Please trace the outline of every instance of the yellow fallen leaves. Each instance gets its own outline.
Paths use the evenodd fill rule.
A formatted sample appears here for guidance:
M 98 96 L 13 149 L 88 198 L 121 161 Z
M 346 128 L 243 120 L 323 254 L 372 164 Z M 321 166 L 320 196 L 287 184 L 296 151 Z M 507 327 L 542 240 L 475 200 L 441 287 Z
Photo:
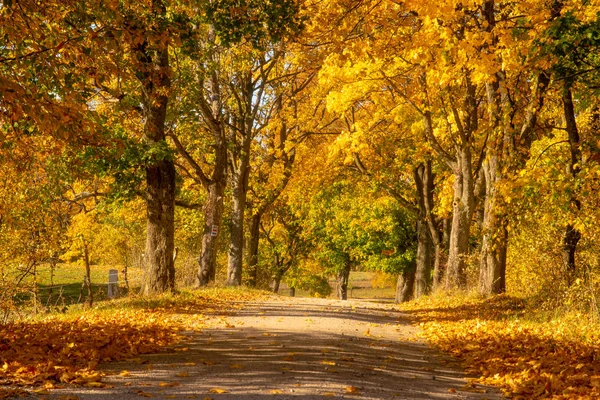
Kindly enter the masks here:
M 226 308 L 228 303 L 265 298 L 264 292 L 221 289 L 209 289 L 200 291 L 184 292 L 177 296 L 171 295 L 160 296 L 152 299 L 146 298 L 123 299 L 104 304 L 99 303 L 100 309 L 89 310 L 83 315 L 51 315 L 33 322 L 18 322 L 0 327 L 0 376 L 5 384 L 30 385 L 45 390 L 53 388 L 53 383 L 73 383 L 91 387 L 106 387 L 101 382 L 103 375 L 95 371 L 98 363 L 116 360 L 127 360 L 141 364 L 149 363 L 136 356 L 141 354 L 154 353 L 182 341 L 181 331 L 197 328 L 209 318 L 201 314 L 208 309 Z M 120 376 L 129 377 L 129 371 L 121 371 Z M 178 346 L 176 351 L 187 351 L 186 347 Z
M 150 322 L 147 318 L 157 317 L 152 312 L 144 313 L 144 318 L 131 311 L 118 311 L 110 315 L 93 313 L 73 319 L 49 317 L 39 322 L 14 324 L 0 328 L 0 334 L 3 338 L 3 345 L 0 349 L 0 356 L 5 362 L 2 367 L 2 374 L 9 382 L 24 384 L 39 384 L 46 381 L 86 384 L 99 381 L 102 376 L 91 371 L 99 362 L 123 359 L 142 353 L 155 352 L 178 340 L 178 328 L 156 318 Z M 67 337 L 72 341 L 65 343 L 61 338 Z
M 345 391 L 348 393 L 356 393 L 360 392 L 361 389 L 357 387 L 353 386 L 349 386 L 345 388 Z
M 180 383 L 178 382 L 159 382 L 158 386 L 161 387 L 175 387 L 180 385 Z
M 222 394 L 229 393 L 228 390 L 227 390 L 220 388 L 213 388 L 209 390 L 210 393 L 217 394 Z
M 566 317 L 544 322 L 523 320 L 524 302 L 504 295 L 487 299 L 469 298 L 429 298 L 403 307 L 404 311 L 413 309 L 413 314 L 421 321 L 424 334 L 432 344 L 462 360 L 469 373 L 479 375 L 478 383 L 497 386 L 513 399 L 595 399 L 600 397 L 600 327 L 581 319 L 570 320 Z M 473 385 L 467 385 L 459 391 L 481 391 Z

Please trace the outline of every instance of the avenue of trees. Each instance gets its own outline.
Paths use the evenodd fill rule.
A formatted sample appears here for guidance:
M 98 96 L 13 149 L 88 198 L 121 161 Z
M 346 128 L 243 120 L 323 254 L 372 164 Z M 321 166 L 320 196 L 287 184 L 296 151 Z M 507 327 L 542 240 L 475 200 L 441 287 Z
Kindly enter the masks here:
M 328 294 L 327 279 L 336 278 L 338 297 L 347 298 L 349 271 L 358 269 L 384 272 L 396 278 L 398 302 L 439 290 L 477 289 L 482 294 L 564 295 L 595 298 L 600 286 L 600 73 L 600 2 L 575 0 L 514 1 L 328 0 L 319 2 L 288 0 L 145 0 L 139 1 L 109 0 L 5 0 L 0 2 L 0 221 L 3 308 L 39 266 L 73 259 L 144 268 L 143 294 L 172 291 L 179 285 L 204 286 L 218 282 L 277 290 L 282 282 L 318 294 Z

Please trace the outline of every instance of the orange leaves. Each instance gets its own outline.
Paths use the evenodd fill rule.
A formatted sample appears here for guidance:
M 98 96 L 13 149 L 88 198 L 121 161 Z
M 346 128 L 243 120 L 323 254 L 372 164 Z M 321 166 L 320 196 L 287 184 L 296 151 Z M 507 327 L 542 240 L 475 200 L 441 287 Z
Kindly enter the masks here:
M 152 299 L 152 303 L 146 303 L 147 300 L 133 299 L 111 302 L 107 310 L 88 310 L 86 315 L 49 316 L 37 322 L 17 323 L 0 327 L 0 378 L 7 384 L 33 385 L 41 390 L 47 391 L 63 384 L 74 384 L 96 388 L 108 387 L 102 382 L 103 374 L 95 370 L 99 363 L 120 360 L 146 365 L 147 361 L 136 356 L 141 354 L 157 352 L 168 347 L 179 352 L 188 350 L 183 344 L 173 348 L 182 338 L 180 331 L 205 327 L 208 317 L 198 313 L 225 307 L 225 301 L 239 301 L 264 298 L 265 292 L 253 291 L 210 289 L 191 293 L 183 292 L 177 297 L 166 295 Z M 173 387 L 177 382 L 160 382 L 159 387 Z M 118 375 L 122 377 L 132 376 L 129 371 L 123 370 Z M 137 392 L 140 397 L 153 396 L 145 392 Z M 191 376 L 186 371 L 176 375 L 182 377 Z M 0 390 L 0 400 L 7 393 L 14 393 Z M 194 362 L 185 362 L 183 366 L 195 366 Z M 233 364 L 230 368 L 239 369 L 243 365 Z M 205 365 L 215 364 L 206 360 Z M 120 305 L 120 309 L 113 308 Z
M 345 388 L 345 390 L 346 392 L 352 394 L 356 394 L 360 392 L 361 388 L 353 386 L 349 386 Z
M 50 317 L 41 322 L 29 323 L 20 323 L 0 328 L 3 340 L 0 350 L 0 357 L 5 361 L 1 368 L 1 373 L 9 382 L 25 384 L 40 384 L 44 382 L 73 383 L 93 387 L 101 387 L 102 374 L 93 371 L 98 362 L 115 360 L 127 358 L 137 354 L 157 351 L 177 340 L 176 329 L 164 323 L 150 322 L 136 313 L 120 311 L 110 315 L 103 314 L 83 316 L 73 320 L 64 320 Z M 153 313 L 146 313 L 146 318 L 150 318 Z
M 507 296 L 499 296 L 485 300 L 454 297 L 420 301 L 406 308 L 418 308 L 413 312 L 422 323 L 424 334 L 431 343 L 463 360 L 468 373 L 480 375 L 479 383 L 498 386 L 508 395 L 517 399 L 541 398 L 556 399 L 591 399 L 600 397 L 600 365 L 597 361 L 600 353 L 600 329 L 585 326 L 585 321 L 575 323 L 567 318 L 545 322 L 532 322 L 523 319 L 523 305 L 521 301 Z M 457 390 L 464 391 L 479 391 L 471 384 Z

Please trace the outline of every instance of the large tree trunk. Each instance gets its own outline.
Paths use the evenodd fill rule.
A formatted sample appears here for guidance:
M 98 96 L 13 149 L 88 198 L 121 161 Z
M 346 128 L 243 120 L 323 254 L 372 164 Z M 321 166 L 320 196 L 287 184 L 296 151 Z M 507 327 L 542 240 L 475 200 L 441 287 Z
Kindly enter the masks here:
M 144 294 L 159 293 L 174 289 L 175 273 L 173 260 L 174 242 L 175 176 L 174 163 L 170 157 L 162 155 L 153 157 L 148 163 L 146 170 L 147 233 L 145 255 L 146 269 L 144 287 Z M 147 48 L 151 45 L 146 41 L 134 47 L 141 64 L 139 76 L 140 81 L 144 87 L 143 94 L 143 103 L 146 114 L 146 122 L 144 128 L 144 135 L 146 143 L 154 147 L 163 146 L 167 148 L 165 140 L 165 124 L 168 100 L 168 93 L 171 87 L 168 48 L 167 43 L 157 44 L 154 52 Z M 158 14 L 165 15 L 167 10 L 161 0 L 153 0 L 153 7 Z
M 197 286 L 205 286 L 215 280 L 216 272 L 216 263 L 218 240 L 221 233 L 223 213 L 224 206 L 223 201 L 225 186 L 225 182 L 221 181 L 213 181 L 208 188 L 208 197 L 205 205 L 204 212 L 205 221 L 204 226 L 204 232 L 202 240 L 202 247 L 197 278 Z
M 485 189 L 484 212 L 482 224 L 482 242 L 480 258 L 479 283 L 479 292 L 485 294 L 499 294 L 505 292 L 506 288 L 505 278 L 508 240 L 508 234 L 505 217 L 499 213 L 499 195 L 497 191 L 497 184 L 500 178 L 498 155 L 492 154 L 488 158 L 484 164 L 483 169 L 485 176 Z
M 411 300 L 411 296 L 413 292 L 414 283 L 415 277 L 415 268 L 408 268 L 398 275 L 396 291 L 395 296 L 395 302 L 398 303 L 407 302 Z
M 462 148 L 459 153 L 458 164 L 455 174 L 453 205 L 453 215 L 449 246 L 449 254 L 446 278 L 446 289 L 466 288 L 466 265 L 469 252 L 469 243 L 470 227 L 474 209 L 474 186 L 471 162 L 471 154 L 469 148 Z
M 535 88 L 530 97 L 530 103 L 527 109 L 518 133 L 515 122 L 515 100 L 511 96 L 507 87 L 507 78 L 503 72 L 497 72 L 486 86 L 487 98 L 492 130 L 489 138 L 487 157 L 481 169 L 485 180 L 484 191 L 485 198 L 483 211 L 482 230 L 483 234 L 480 261 L 479 291 L 484 294 L 503 293 L 506 289 L 506 256 L 508 244 L 507 217 L 502 213 L 503 203 L 497 188 L 504 175 L 522 165 L 528 157 L 531 144 L 535 137 L 534 132 L 538 115 L 544 104 L 544 97 L 550 80 L 547 74 L 539 73 Z M 486 31 L 493 33 L 496 21 L 495 1 L 484 2 L 484 16 L 487 23 Z M 552 18 L 559 16 L 554 12 Z M 555 6 L 563 7 L 557 3 Z
M 207 199 L 204 208 L 204 230 L 196 286 L 204 286 L 216 279 L 216 259 L 219 239 L 222 230 L 223 208 L 223 198 L 227 180 L 228 153 L 227 148 L 227 141 L 224 129 L 224 117 L 219 76 L 218 72 L 215 68 L 210 74 L 209 84 L 210 90 L 205 94 L 201 94 L 199 99 L 200 109 L 204 119 L 208 122 L 214 141 L 214 169 L 210 178 L 205 175 L 200 165 L 179 145 L 180 151 L 193 167 L 199 180 L 207 190 Z M 208 34 L 209 42 L 214 43 L 216 39 L 216 33 L 214 27 L 210 25 Z M 215 55 L 211 50 L 208 57 L 216 64 Z M 201 75 L 206 73 L 205 68 L 200 64 Z
M 337 279 L 337 291 L 338 299 L 343 300 L 347 300 L 348 285 L 351 266 L 351 262 L 347 261 L 343 269 L 338 272 Z
M 247 248 L 248 256 L 248 279 L 247 283 L 249 287 L 256 287 L 257 283 L 258 267 L 258 255 L 260 236 L 260 223 L 262 214 L 256 212 L 252 217 L 250 222 L 249 231 L 248 250 Z
M 145 258 L 147 266 L 144 294 L 159 293 L 174 289 L 175 272 L 173 259 L 174 245 L 174 211 L 175 189 L 175 169 L 172 161 L 164 160 L 146 168 L 147 180 L 147 232 Z

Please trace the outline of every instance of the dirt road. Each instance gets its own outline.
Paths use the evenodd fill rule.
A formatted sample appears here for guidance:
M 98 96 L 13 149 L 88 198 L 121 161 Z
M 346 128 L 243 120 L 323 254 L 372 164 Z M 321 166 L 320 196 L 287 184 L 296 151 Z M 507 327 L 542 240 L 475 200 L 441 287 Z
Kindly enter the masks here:
M 216 318 L 214 326 L 201 332 L 188 333 L 190 341 L 165 353 L 144 356 L 134 361 L 106 364 L 103 369 L 108 375 L 104 381 L 115 387 L 101 389 L 71 388 L 52 391 L 51 398 L 108 399 L 138 399 L 142 397 L 187 399 L 246 400 L 307 400 L 333 397 L 350 399 L 502 399 L 501 395 L 493 389 L 467 385 L 467 381 L 455 361 L 430 348 L 416 337 L 418 329 L 410 324 L 406 316 L 394 310 L 392 305 L 363 301 L 340 301 L 325 299 L 273 298 L 265 301 L 244 304 L 234 315 Z

